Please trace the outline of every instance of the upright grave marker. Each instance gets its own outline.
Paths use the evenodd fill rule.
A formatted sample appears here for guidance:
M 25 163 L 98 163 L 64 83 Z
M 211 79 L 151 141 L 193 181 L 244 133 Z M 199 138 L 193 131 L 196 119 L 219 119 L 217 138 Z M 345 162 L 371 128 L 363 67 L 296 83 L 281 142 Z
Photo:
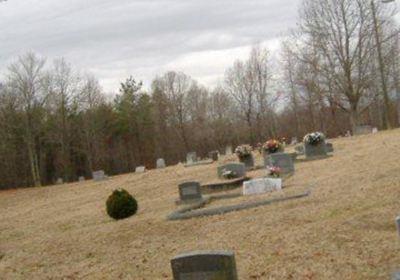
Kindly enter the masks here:
M 146 169 L 145 168 L 144 166 L 138 166 L 137 168 L 136 166 L 135 173 L 144 173 Z
M 63 184 L 63 179 L 62 178 L 58 178 L 56 182 L 57 185 L 59 185 Z
M 296 152 L 297 153 L 301 155 L 305 154 L 304 153 L 304 145 L 302 144 L 295 146 L 295 148 L 294 148 Z
M 85 181 L 85 177 L 83 176 L 81 176 L 78 178 L 79 182 L 84 182 Z
M 238 280 L 235 258 L 233 252 L 217 251 L 196 251 L 176 256 L 171 260 L 171 264 L 174 280 Z
M 98 170 L 100 171 L 96 171 L 92 172 L 92 176 L 94 181 L 101 181 L 106 179 L 106 176 L 103 170 Z
M 225 155 L 228 155 L 229 156 L 233 154 L 233 151 L 232 146 L 226 146 L 225 151 Z
M 373 130 L 372 126 L 368 125 L 364 125 L 360 126 L 356 126 L 353 132 L 354 135 L 363 135 L 370 134 L 374 131 Z
M 190 202 L 203 199 L 202 198 L 201 189 L 200 183 L 196 182 L 186 182 L 179 185 L 179 189 L 180 201 L 183 202 Z
M 325 156 L 327 155 L 327 151 L 325 142 L 323 142 L 317 145 L 311 145 L 306 143 L 305 142 L 304 147 L 306 158 L 309 158 L 321 156 Z
M 186 161 L 189 164 L 193 164 L 191 163 L 197 162 L 197 156 L 196 152 L 189 152 L 188 154 L 187 152 Z
M 217 151 L 210 151 L 208 155 L 210 159 L 212 159 L 214 161 L 218 161 L 219 157 L 219 152 Z
M 326 146 L 326 151 L 327 153 L 331 153 L 334 152 L 333 144 L 332 143 L 328 143 L 327 141 Z
M 163 158 L 159 158 L 158 160 L 157 158 L 156 165 L 157 169 L 165 168 L 166 166 L 165 160 Z
M 218 177 L 222 179 L 226 179 L 226 177 L 224 177 L 224 173 L 226 174 L 230 173 L 232 175 L 231 178 L 238 178 L 245 177 L 246 175 L 246 168 L 244 164 L 242 163 L 229 163 L 218 167 L 217 169 L 217 173 Z
M 293 161 L 293 157 L 289 154 L 285 153 L 275 153 L 271 154 L 265 155 L 264 162 L 265 167 L 278 167 L 280 168 L 282 173 L 284 174 L 293 173 L 295 170 Z

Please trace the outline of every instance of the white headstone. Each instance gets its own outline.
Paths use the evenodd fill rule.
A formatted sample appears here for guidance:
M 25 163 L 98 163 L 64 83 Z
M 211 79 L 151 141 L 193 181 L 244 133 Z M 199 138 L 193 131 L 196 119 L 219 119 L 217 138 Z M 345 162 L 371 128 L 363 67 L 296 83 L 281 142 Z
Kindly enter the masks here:
M 228 155 L 232 155 L 233 151 L 232 150 L 232 146 L 227 146 L 225 149 L 225 154 Z
M 80 176 L 78 180 L 80 181 L 78 182 L 82 182 L 85 181 L 85 177 L 84 176 Z
M 137 168 L 136 166 L 135 172 L 138 173 L 144 173 L 145 171 L 145 167 L 143 166 L 138 166 Z
M 278 178 L 261 178 L 252 180 L 243 183 L 243 195 L 253 195 L 282 190 L 282 179 Z
M 378 133 L 378 128 L 374 127 L 372 130 L 373 135 L 374 134 Z
M 63 179 L 62 178 L 58 178 L 56 184 L 58 185 L 63 184 Z
M 157 169 L 161 168 L 165 168 L 166 166 L 165 160 L 161 158 L 159 158 L 156 163 Z
M 105 180 L 107 178 L 103 170 L 98 170 L 100 171 L 96 171 L 92 172 L 93 179 L 94 181 L 98 181 Z

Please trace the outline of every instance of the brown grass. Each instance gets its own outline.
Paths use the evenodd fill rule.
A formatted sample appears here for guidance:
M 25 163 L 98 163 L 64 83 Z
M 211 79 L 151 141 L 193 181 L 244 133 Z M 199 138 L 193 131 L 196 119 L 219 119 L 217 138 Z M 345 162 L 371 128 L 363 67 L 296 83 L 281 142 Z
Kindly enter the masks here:
M 105 182 L 89 182 L 41 188 L 6 191 L 0 192 L 0 279 L 7 279 L 162 279 L 172 279 L 169 260 L 175 255 L 186 251 L 212 249 L 226 249 L 235 251 L 240 279 L 388 279 L 395 269 L 400 269 L 399 238 L 396 232 L 394 220 L 399 211 L 400 175 L 400 129 L 373 135 L 333 140 L 335 151 L 333 158 L 296 164 L 296 174 L 286 182 L 288 187 L 284 192 L 291 193 L 300 192 L 313 185 L 311 197 L 223 215 L 182 221 L 169 222 L 164 218 L 175 209 L 174 201 L 178 195 L 177 184 L 186 180 L 198 180 L 205 183 L 216 179 L 216 164 L 189 168 L 177 166 L 145 173 L 116 176 Z M 105 213 L 105 200 L 114 188 L 124 187 L 138 199 L 140 210 L 136 216 L 119 222 L 111 220 Z M 219 205 L 247 201 L 240 198 L 229 201 L 221 201 Z M 260 175 L 264 171 L 256 171 L 254 175 Z M 218 206 L 218 202 L 214 202 L 210 207 Z

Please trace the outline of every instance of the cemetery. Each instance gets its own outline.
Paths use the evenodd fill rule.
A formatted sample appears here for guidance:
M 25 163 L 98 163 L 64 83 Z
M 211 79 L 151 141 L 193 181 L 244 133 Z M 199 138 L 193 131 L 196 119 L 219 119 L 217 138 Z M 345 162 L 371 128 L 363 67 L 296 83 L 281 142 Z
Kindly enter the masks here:
M 357 137 L 347 137 L 320 141 L 318 134 L 305 141 L 284 148 L 275 143 L 265 143 L 263 152 L 252 151 L 250 157 L 239 159 L 238 154 L 248 154 L 248 148 L 230 148 L 226 156 L 210 151 L 210 163 L 187 167 L 183 164 L 167 166 L 162 158 L 157 160 L 155 170 L 139 165 L 133 173 L 107 177 L 103 169 L 93 173 L 93 180 L 82 177 L 75 183 L 65 183 L 60 186 L 0 191 L 0 271 L 7 279 L 34 278 L 102 278 L 147 279 L 391 279 L 400 268 L 399 242 L 400 228 L 398 197 L 400 182 L 399 148 L 400 129 Z M 192 152 L 186 159 L 194 164 L 200 160 Z

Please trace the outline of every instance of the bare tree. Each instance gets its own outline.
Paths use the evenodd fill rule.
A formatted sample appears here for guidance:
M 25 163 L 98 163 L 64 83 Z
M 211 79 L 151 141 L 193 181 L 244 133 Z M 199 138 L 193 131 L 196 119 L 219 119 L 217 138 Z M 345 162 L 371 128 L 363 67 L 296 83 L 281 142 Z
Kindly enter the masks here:
M 8 71 L 8 85 L 11 89 L 13 93 L 17 96 L 19 105 L 21 110 L 24 114 L 24 118 L 23 122 L 24 126 L 24 139 L 29 157 L 32 179 L 35 186 L 41 186 L 41 178 L 39 160 L 39 152 L 38 152 L 41 117 L 42 110 L 47 98 L 47 94 L 43 89 L 43 78 L 44 80 L 43 69 L 45 60 L 38 57 L 32 53 L 28 53 L 19 57 L 17 61 L 9 66 Z
M 301 14 L 301 30 L 304 38 L 303 43 L 306 48 L 310 48 L 316 51 L 316 55 L 321 56 L 321 62 L 316 70 L 324 76 L 325 80 L 331 82 L 332 90 L 338 95 L 335 100 L 342 109 L 349 113 L 350 117 L 350 121 L 353 129 L 359 124 L 359 119 L 360 113 L 368 107 L 370 103 L 366 98 L 370 84 L 371 78 L 370 64 L 375 55 L 374 44 L 374 40 L 371 35 L 373 30 L 373 20 L 371 11 L 368 5 L 362 0 L 323 0 L 319 1 L 305 0 Z M 310 65 L 314 65 L 310 61 Z

